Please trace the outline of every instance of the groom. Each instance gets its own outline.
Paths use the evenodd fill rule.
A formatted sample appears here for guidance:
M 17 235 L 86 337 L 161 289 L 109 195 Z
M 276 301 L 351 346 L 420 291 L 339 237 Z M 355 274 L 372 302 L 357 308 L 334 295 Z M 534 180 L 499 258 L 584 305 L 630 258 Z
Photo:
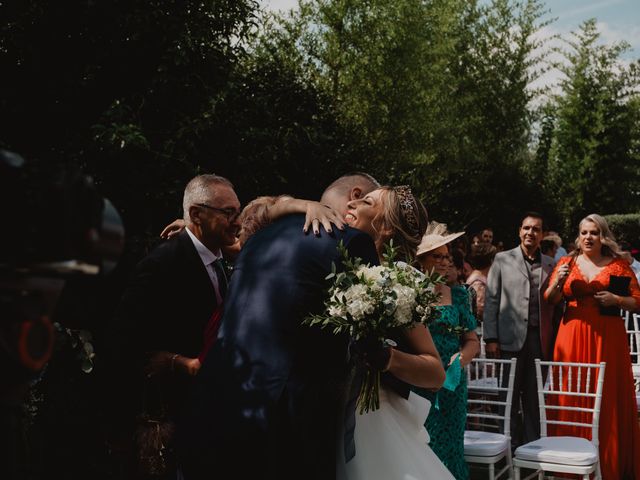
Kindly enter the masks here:
M 347 339 L 324 330 L 300 325 L 305 316 L 322 310 L 332 263 L 341 266 L 337 245 L 342 241 L 351 256 L 361 257 L 364 262 L 377 263 L 377 255 L 372 239 L 364 233 L 351 228 L 320 236 L 302 234 L 303 219 L 302 215 L 291 215 L 259 231 L 245 244 L 235 265 L 218 340 L 209 353 L 198 376 L 196 388 L 184 422 L 178 432 L 181 468 L 186 480 L 221 478 L 252 479 L 280 479 L 299 478 L 325 480 L 335 478 L 337 442 L 344 410 L 343 400 L 347 374 Z M 341 178 L 327 189 L 322 200 L 338 211 L 343 211 L 354 192 L 366 193 L 377 186 L 368 176 L 357 174 Z

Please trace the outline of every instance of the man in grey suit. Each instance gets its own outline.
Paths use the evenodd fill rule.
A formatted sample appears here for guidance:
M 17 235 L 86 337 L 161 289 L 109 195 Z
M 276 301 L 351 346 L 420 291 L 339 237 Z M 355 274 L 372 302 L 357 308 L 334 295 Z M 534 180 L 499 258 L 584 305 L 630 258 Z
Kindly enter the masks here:
M 497 358 L 517 358 L 516 372 L 511 419 L 512 446 L 516 447 L 539 438 L 540 432 L 537 390 L 534 358 L 550 359 L 553 353 L 553 306 L 544 301 L 543 294 L 548 285 L 548 280 L 554 265 L 553 259 L 541 253 L 539 248 L 543 230 L 543 218 L 539 214 L 531 212 L 524 216 L 519 231 L 520 245 L 513 249 L 498 253 L 489 272 L 486 293 L 483 325 L 487 356 Z

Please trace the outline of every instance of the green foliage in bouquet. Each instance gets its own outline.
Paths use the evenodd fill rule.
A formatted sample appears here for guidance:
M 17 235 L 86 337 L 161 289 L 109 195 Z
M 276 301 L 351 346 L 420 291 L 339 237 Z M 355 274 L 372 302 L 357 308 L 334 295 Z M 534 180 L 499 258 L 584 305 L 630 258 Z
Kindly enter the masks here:
M 329 295 L 322 313 L 308 316 L 304 321 L 306 325 L 332 329 L 334 334 L 348 334 L 353 341 L 375 338 L 382 341 L 391 336 L 393 331 L 399 328 L 408 329 L 418 324 L 428 325 L 437 318 L 438 312 L 435 306 L 440 298 L 434 287 L 439 283 L 443 283 L 443 278 L 436 273 L 425 274 L 403 262 L 395 262 L 396 251 L 392 243 L 387 246 L 382 265 L 376 266 L 363 265 L 360 258 L 351 258 L 342 242 L 338 247 L 341 256 L 344 270 L 339 272 L 335 264 L 332 267 L 332 273 L 326 278 L 333 281 L 329 289 Z M 379 394 L 380 372 L 368 368 L 358 401 L 361 413 L 379 408 Z

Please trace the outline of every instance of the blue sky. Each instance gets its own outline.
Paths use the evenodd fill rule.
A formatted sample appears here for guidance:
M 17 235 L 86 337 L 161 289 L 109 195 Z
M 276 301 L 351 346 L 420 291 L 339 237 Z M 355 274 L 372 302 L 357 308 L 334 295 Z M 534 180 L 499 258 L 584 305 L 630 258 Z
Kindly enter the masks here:
M 625 40 L 630 43 L 633 49 L 624 56 L 628 58 L 640 58 L 640 0 L 549 0 L 546 4 L 550 12 L 549 16 L 558 18 L 550 27 L 563 34 L 576 30 L 583 21 L 589 18 L 596 18 L 604 43 L 610 43 L 616 41 Z

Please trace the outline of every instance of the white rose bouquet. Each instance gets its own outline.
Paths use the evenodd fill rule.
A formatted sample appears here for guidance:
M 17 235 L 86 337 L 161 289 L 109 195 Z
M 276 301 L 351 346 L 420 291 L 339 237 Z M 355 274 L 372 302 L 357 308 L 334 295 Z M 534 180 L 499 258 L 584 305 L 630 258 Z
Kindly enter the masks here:
M 383 265 L 375 266 L 362 265 L 359 258 L 352 259 L 341 243 L 338 248 L 343 258 L 344 271 L 338 272 L 335 263 L 327 280 L 333 279 L 323 313 L 307 317 L 304 323 L 308 325 L 333 328 L 334 334 L 348 333 L 353 342 L 364 339 L 382 342 L 390 336 L 392 329 L 403 328 L 407 329 L 419 324 L 427 325 L 438 316 L 438 312 L 434 307 L 439 298 L 434 286 L 444 280 L 437 274 L 425 275 L 403 262 L 394 262 L 395 251 L 392 245 L 388 247 L 384 258 Z M 380 371 L 369 366 L 358 399 L 359 413 L 379 409 L 379 399 Z

